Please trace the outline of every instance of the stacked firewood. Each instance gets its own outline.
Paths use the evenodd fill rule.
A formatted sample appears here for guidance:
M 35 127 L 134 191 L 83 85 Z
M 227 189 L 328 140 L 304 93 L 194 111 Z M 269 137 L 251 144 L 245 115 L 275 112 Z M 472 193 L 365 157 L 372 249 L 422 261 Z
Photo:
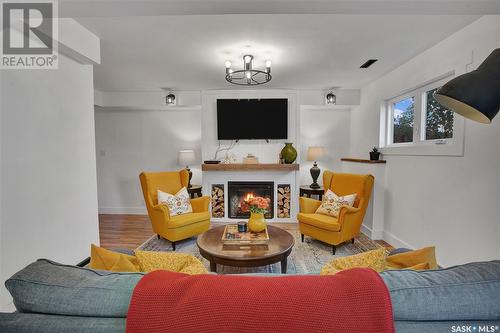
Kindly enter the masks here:
M 277 206 L 278 218 L 289 218 L 290 216 L 290 210 L 291 198 L 290 185 L 278 185 L 277 194 L 278 195 Z
M 223 218 L 224 216 L 224 189 L 223 185 L 212 185 L 211 197 L 212 217 L 217 218 Z

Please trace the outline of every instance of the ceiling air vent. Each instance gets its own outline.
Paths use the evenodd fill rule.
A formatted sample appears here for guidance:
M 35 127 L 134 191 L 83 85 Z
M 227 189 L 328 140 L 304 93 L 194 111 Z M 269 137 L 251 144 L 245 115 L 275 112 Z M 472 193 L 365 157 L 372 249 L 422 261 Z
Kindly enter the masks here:
M 361 68 L 367 68 L 374 64 L 374 63 L 379 60 L 377 59 L 370 59 L 368 60 L 359 67 Z

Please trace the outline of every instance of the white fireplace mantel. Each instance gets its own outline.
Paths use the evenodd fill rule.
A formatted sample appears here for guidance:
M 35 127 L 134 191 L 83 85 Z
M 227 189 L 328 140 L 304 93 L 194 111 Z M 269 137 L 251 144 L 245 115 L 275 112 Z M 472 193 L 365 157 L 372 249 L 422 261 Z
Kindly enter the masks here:
M 211 196 L 212 185 L 222 185 L 224 190 L 224 217 L 217 218 L 213 217 L 211 218 L 213 222 L 237 222 L 239 219 L 230 219 L 228 216 L 228 182 L 237 181 L 274 182 L 274 198 L 277 198 L 278 185 L 290 185 L 291 195 L 290 218 L 277 218 L 277 201 L 274 199 L 274 218 L 266 220 L 269 222 L 296 222 L 296 216 L 299 210 L 298 203 L 298 186 L 299 168 L 298 164 L 222 164 L 212 165 L 206 164 L 202 166 L 203 178 L 203 189 L 204 195 Z

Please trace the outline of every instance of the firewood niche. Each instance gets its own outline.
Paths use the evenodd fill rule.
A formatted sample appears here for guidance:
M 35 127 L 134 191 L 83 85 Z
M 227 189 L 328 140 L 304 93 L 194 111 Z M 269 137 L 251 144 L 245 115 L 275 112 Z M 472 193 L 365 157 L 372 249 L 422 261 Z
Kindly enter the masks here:
M 290 208 L 291 194 L 290 185 L 288 184 L 281 184 L 277 186 L 277 212 L 278 218 L 290 218 Z
M 225 214 L 224 199 L 224 185 L 222 184 L 214 184 L 213 186 L 212 184 L 211 197 L 212 217 L 217 218 L 223 218 Z

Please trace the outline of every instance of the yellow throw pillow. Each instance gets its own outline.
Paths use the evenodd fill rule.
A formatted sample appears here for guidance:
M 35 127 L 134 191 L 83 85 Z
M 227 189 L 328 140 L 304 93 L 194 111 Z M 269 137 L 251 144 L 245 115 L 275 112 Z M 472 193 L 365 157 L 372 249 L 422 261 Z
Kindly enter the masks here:
M 376 271 L 379 272 L 383 271 L 385 267 L 386 252 L 385 248 L 381 247 L 381 248 L 374 250 L 350 256 L 337 258 L 330 262 L 324 265 L 321 271 L 320 275 L 330 275 L 335 274 L 343 270 L 354 268 L 371 268 Z
M 132 263 L 130 259 L 126 258 L 124 254 L 121 254 L 115 264 L 108 270 L 115 272 L 138 272 L 140 271 L 139 267 L 137 267 Z
M 146 251 L 136 250 L 135 254 L 139 262 L 141 267 L 144 272 L 150 272 L 156 270 L 166 270 L 189 274 L 206 274 L 208 272 L 204 265 L 195 257 L 193 255 L 181 253 L 164 252 Z
M 353 206 L 354 202 L 356 198 L 356 193 L 344 196 L 338 196 L 332 191 L 329 188 L 324 195 L 321 204 L 316 211 L 317 214 L 321 214 L 331 216 L 337 218 L 339 214 L 340 210 L 343 205 Z
M 432 247 L 428 247 L 417 250 L 401 253 L 387 257 L 387 269 L 396 269 L 411 268 L 412 266 L 428 263 L 428 269 L 437 269 L 438 267 L 435 252 L 435 248 L 433 245 Z
M 115 252 L 99 247 L 91 243 L 91 251 L 90 268 L 98 270 L 105 270 L 119 272 L 139 272 L 140 270 L 138 260 L 133 256 L 128 255 Z
M 429 263 L 425 262 L 427 263 L 421 263 L 407 268 L 407 269 L 416 270 L 425 270 L 429 269 Z

